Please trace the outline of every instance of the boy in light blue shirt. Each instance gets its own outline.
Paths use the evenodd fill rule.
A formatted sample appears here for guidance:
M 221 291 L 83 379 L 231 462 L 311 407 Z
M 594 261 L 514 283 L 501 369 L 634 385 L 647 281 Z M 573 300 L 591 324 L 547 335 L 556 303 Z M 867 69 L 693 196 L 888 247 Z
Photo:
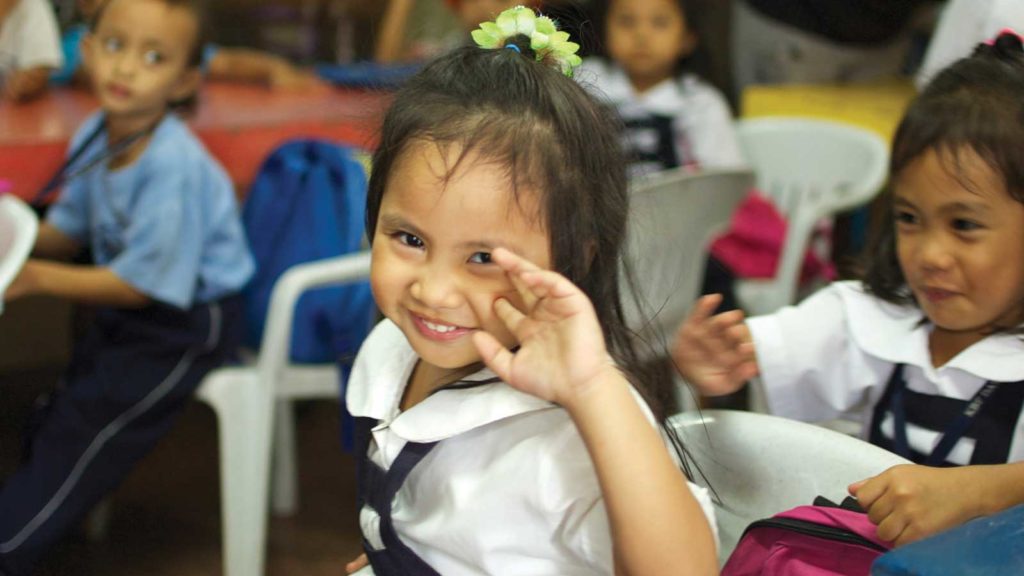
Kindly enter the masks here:
M 63 387 L 54 394 L 33 435 L 25 463 L 0 487 L 0 576 L 30 575 L 38 559 L 128 474 L 136 462 L 157 445 L 205 375 L 233 353 L 241 338 L 241 301 L 238 295 L 255 271 L 228 176 L 171 109 L 194 96 L 200 78 L 201 28 L 194 0 L 111 0 L 104 4 L 81 48 L 102 110 L 87 120 L 72 140 L 68 160 L 51 184 L 65 188 L 40 228 L 33 255 L 41 259 L 30 259 L 3 296 L 6 301 L 28 294 L 45 294 L 96 306 L 95 324 L 75 348 Z M 94 265 L 77 265 L 64 262 L 86 247 L 91 251 Z

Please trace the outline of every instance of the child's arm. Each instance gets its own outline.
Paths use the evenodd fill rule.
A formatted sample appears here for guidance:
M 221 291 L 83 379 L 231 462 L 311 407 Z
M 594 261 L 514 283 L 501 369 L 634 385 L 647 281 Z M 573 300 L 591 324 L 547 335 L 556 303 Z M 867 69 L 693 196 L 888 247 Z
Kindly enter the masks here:
M 504 348 L 492 335 L 480 332 L 473 339 L 485 363 L 506 382 L 523 391 L 562 405 L 573 418 L 594 462 L 610 522 L 617 574 L 717 574 L 716 547 L 706 517 L 658 434 L 632 398 L 627 380 L 609 359 L 599 324 L 590 301 L 576 286 L 555 272 L 545 271 L 504 249 L 493 251 L 491 259 L 505 270 L 524 302 L 527 315 L 514 308 L 507 300 L 499 299 L 493 304 L 496 313 L 517 338 L 521 347 L 514 353 Z
M 312 72 L 299 69 L 283 58 L 269 53 L 251 49 L 218 47 L 208 61 L 208 74 L 211 79 L 218 80 L 259 83 L 273 88 L 288 89 L 300 89 L 309 88 L 320 84 L 319 79 Z
M 62 232 L 57 228 L 47 222 L 43 222 L 39 225 L 35 243 L 32 252 L 33 256 L 47 259 L 62 260 L 68 260 L 75 256 L 81 248 L 80 243 Z
M 851 485 L 849 491 L 866 511 L 872 522 L 876 524 L 878 538 L 894 542 L 897 546 L 922 539 L 977 517 L 996 513 L 1024 502 L 1024 461 L 1000 465 L 979 465 L 945 468 L 911 465 L 895 466 L 878 475 Z
M 3 97 L 8 100 L 24 102 L 42 95 L 47 89 L 52 68 L 44 66 L 38 66 L 13 71 L 4 78 L 3 85 Z
M 35 294 L 44 294 L 77 302 L 123 308 L 139 308 L 151 303 L 149 298 L 121 279 L 108 268 L 92 266 L 84 266 L 30 259 L 25 264 L 21 271 L 4 294 L 4 300 L 9 301 L 23 296 Z
M 706 295 L 698 300 L 693 309 L 678 330 L 672 352 L 672 358 L 677 369 L 686 381 L 697 388 L 702 395 L 715 396 L 732 393 L 742 387 L 745 382 L 759 373 L 751 332 L 745 323 L 742 311 L 734 310 L 711 316 L 721 300 L 721 295 Z
M 374 58 L 378 63 L 392 63 L 402 60 L 404 55 L 404 45 L 409 17 L 415 4 L 415 0 L 390 0 L 387 5 L 375 47 Z

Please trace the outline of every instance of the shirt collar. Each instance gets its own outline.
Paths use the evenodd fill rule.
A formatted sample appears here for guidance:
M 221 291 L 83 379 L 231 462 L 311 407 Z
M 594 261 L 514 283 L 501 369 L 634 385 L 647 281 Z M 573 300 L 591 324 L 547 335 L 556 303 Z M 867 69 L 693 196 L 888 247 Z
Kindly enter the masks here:
M 557 408 L 554 404 L 514 389 L 503 382 L 491 371 L 485 368 L 463 379 L 459 383 L 439 389 L 408 411 L 400 412 L 399 406 L 406 383 L 418 358 L 399 328 L 388 320 L 383 320 L 364 345 L 365 356 L 353 372 L 353 377 L 361 380 L 357 386 L 350 387 L 346 397 L 347 408 L 352 415 L 372 418 L 390 427 L 395 434 L 410 442 L 431 442 L 454 436 L 497 421 L 535 411 Z
M 847 308 L 851 331 L 858 346 L 870 354 L 887 361 L 917 366 L 929 373 L 940 373 L 948 371 L 961 371 L 990 381 L 1011 382 L 1024 380 L 1024 341 L 1020 336 L 1011 334 L 996 334 L 977 342 L 937 369 L 932 366 L 928 343 L 931 325 L 924 321 L 923 313 L 916 307 L 885 302 L 870 294 L 858 283 L 844 282 L 838 284 L 840 294 Z

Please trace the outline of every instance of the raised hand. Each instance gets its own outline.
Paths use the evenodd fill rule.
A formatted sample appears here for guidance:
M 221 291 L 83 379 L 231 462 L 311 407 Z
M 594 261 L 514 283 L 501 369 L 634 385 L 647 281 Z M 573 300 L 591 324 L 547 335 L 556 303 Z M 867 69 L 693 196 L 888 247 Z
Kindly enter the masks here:
M 672 358 L 681 375 L 704 395 L 715 396 L 731 393 L 741 388 L 746 381 L 758 374 L 754 345 L 742 311 L 734 310 L 712 316 L 722 297 L 715 294 L 700 298 L 677 332 L 672 352 Z
M 505 271 L 524 303 L 524 311 L 518 310 L 503 298 L 494 303 L 495 312 L 520 344 L 515 352 L 506 349 L 492 334 L 481 332 L 474 334 L 474 342 L 485 364 L 511 386 L 538 397 L 564 405 L 570 404 L 603 376 L 615 370 L 607 354 L 602 331 L 591 303 L 585 294 L 567 279 L 555 272 L 543 270 L 508 250 L 498 249 L 491 254 L 491 259 Z

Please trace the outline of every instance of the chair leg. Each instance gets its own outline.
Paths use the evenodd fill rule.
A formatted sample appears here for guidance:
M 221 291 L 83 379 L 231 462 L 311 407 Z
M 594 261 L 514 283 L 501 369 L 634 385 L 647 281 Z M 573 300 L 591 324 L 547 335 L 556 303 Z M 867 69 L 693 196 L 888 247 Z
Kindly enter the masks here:
M 275 407 L 274 434 L 272 501 L 272 508 L 275 516 L 290 516 L 296 513 L 298 506 L 298 479 L 295 432 L 294 412 L 292 402 L 288 400 L 278 400 Z
M 242 369 L 222 369 L 209 376 L 200 395 L 208 401 L 217 414 L 220 456 L 221 504 L 223 538 L 223 564 L 225 576 L 261 576 L 264 570 L 267 523 L 267 496 L 269 477 L 269 448 L 270 434 L 266 422 L 269 409 L 261 405 L 264 401 L 256 394 L 257 384 L 253 375 Z

